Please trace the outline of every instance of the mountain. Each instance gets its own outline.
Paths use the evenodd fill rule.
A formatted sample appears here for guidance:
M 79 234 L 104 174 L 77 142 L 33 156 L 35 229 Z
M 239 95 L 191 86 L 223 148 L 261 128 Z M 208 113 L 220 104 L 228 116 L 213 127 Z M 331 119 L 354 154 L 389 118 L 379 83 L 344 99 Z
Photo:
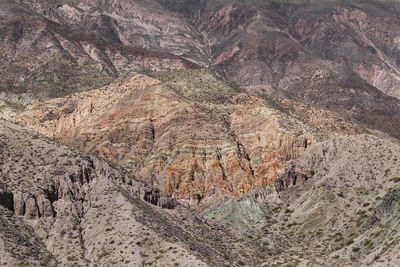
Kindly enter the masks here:
M 347 266 L 395 266 L 399 265 L 398 251 L 400 232 L 398 223 L 399 215 L 399 192 L 400 171 L 398 162 L 400 155 L 400 145 L 398 141 L 364 134 L 341 138 L 335 138 L 313 145 L 301 156 L 289 164 L 287 168 L 270 187 L 258 188 L 239 200 L 231 200 L 217 207 L 204 211 L 204 217 L 223 222 L 250 236 L 264 246 L 269 262 L 269 266 L 281 266 L 285 264 L 300 264 L 300 266 L 336 266 L 340 264 Z
M 370 127 L 384 131 L 399 138 L 399 91 L 398 86 L 399 79 L 398 50 L 399 5 L 398 1 L 231 1 L 178 1 L 160 0 L 164 6 L 186 17 L 209 41 L 212 59 L 211 67 L 252 93 L 278 96 L 338 111 Z
M 400 2 L 396 0 L 284 0 L 213 0 L 3 0 L 0 7 L 0 266 L 321 266 L 398 266 L 399 232 L 400 169 L 398 162 L 400 155 L 400 55 L 399 50 Z
M 195 208 L 206 207 L 227 199 L 241 196 L 257 186 L 266 185 L 276 178 L 288 160 L 296 159 L 309 145 L 332 136 L 367 132 L 364 128 L 343 118 L 332 112 L 313 108 L 293 102 L 274 99 L 266 100 L 245 94 L 222 79 L 205 70 L 186 70 L 181 72 L 165 73 L 154 73 L 150 76 L 139 74 L 97 90 L 54 99 L 34 105 L 18 115 L 10 119 L 60 142 L 86 152 L 95 154 L 119 164 L 141 179 L 171 195 L 184 205 Z
M 18 1 L 9 0 L 2 3 L 1 8 L 5 18 L 2 37 L 3 69 L 2 100 L 7 103 L 4 113 L 9 114 L 9 108 L 19 110 L 35 102 L 101 86 L 132 71 L 179 70 L 189 68 L 206 67 L 212 69 L 252 94 L 280 97 L 336 111 L 369 127 L 383 131 L 399 138 L 399 90 L 396 85 L 400 79 L 398 37 L 400 4 L 396 1 L 326 1 L 322 4 L 317 1 L 237 1 L 233 0 L 215 1 L 170 0 L 122 1 L 88 0 L 83 3 L 71 0 L 40 0 Z
M 158 189 L 152 188 L 128 174 L 121 168 L 108 163 L 104 160 L 80 152 L 55 143 L 43 136 L 2 120 L 0 124 L 1 147 L 0 162 L 2 179 L 0 185 L 0 253 L 2 266 L 53 266 L 57 264 L 64 266 L 88 266 L 99 265 L 140 266 L 148 264 L 158 266 L 164 266 L 168 264 L 196 266 L 219 265 L 230 263 L 235 265 L 239 262 L 259 262 L 257 244 L 223 226 L 201 218 L 179 205 L 172 199 L 162 194 Z
M 86 15 L 94 19 L 90 23 L 84 17 L 81 26 L 76 25 L 73 18 L 77 15 L 78 10 L 68 5 L 61 5 L 54 1 L 16 1 L 8 0 L 0 2 L 0 12 L 2 19 L 0 25 L 0 51 L 2 55 L 0 63 L 0 97 L 3 103 L 0 112 L 5 113 L 2 117 L 10 113 L 10 108 L 14 113 L 31 104 L 51 98 L 64 96 L 76 92 L 87 91 L 107 84 L 119 76 L 127 74 L 132 71 L 145 71 L 178 70 L 197 66 L 180 57 L 163 51 L 144 47 L 132 42 L 124 43 L 115 36 L 114 30 L 109 28 L 113 23 L 112 17 L 94 12 Z M 136 5 L 132 4 L 128 10 L 137 10 Z M 135 24 L 128 27 L 136 28 Z

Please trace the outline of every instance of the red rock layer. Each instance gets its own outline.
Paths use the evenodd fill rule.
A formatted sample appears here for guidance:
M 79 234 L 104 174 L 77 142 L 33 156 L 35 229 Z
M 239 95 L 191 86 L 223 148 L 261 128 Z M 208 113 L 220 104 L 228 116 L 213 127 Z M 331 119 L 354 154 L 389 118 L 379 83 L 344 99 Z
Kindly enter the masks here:
M 144 75 L 136 75 L 131 78 L 98 90 L 73 95 L 68 97 L 50 100 L 33 106 L 12 120 L 38 131 L 60 142 L 103 157 L 124 166 L 138 177 L 161 189 L 187 206 L 209 205 L 226 198 L 239 197 L 257 186 L 269 184 L 285 166 L 286 162 L 297 157 L 314 141 L 328 136 L 324 129 L 325 125 L 312 127 L 293 117 L 269 107 L 265 100 L 242 94 L 237 95 L 229 102 L 222 104 L 202 104 L 185 100 L 160 81 Z M 332 116 L 332 129 L 345 133 L 354 133 L 363 129 L 344 120 L 336 120 L 334 113 L 326 111 L 326 116 Z

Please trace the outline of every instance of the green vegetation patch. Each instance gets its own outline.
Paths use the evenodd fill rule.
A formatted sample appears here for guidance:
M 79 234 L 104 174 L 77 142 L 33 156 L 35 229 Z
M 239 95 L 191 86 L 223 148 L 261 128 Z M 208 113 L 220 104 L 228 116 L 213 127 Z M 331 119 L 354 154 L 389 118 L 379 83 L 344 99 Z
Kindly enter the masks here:
M 242 90 L 236 85 L 225 80 L 217 74 L 209 70 L 201 69 L 190 69 L 176 72 L 159 72 L 151 73 L 148 75 L 160 80 L 172 88 L 180 95 L 191 101 L 219 103 L 223 103 L 231 99 L 231 98 Z
M 393 178 L 389 180 L 396 183 L 400 182 L 400 177 L 393 177 Z

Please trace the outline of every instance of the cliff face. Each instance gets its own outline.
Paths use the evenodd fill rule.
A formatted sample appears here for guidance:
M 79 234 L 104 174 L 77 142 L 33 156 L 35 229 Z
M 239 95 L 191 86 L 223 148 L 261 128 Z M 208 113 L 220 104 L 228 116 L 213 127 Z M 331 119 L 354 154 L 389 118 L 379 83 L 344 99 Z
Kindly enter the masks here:
M 93 156 L 85 155 L 53 142 L 41 135 L 37 134 L 5 121 L 0 121 L 1 150 L 0 157 L 0 172 L 2 179 L 0 185 L 0 245 L 1 265 L 12 266 L 19 264 L 40 265 L 59 264 L 63 266 L 80 265 L 105 265 L 137 266 L 148 263 L 162 266 L 174 261 L 178 264 L 206 266 L 210 264 L 233 264 L 237 261 L 248 261 L 257 262 L 257 246 L 236 233 L 220 225 L 204 220 L 179 205 L 176 201 L 128 174 L 121 168 L 110 164 Z M 223 258 L 224 253 L 229 253 L 230 259 Z
M 270 107 L 281 103 L 277 100 L 267 101 L 240 93 L 235 95 L 235 91 L 221 80 L 219 87 L 213 87 L 216 94 L 228 91 L 235 96 L 214 104 L 202 102 L 202 98 L 195 91 L 183 98 L 181 88 L 186 88 L 185 83 L 176 85 L 163 75 L 165 82 L 145 75 L 137 75 L 106 87 L 86 93 L 77 94 L 64 98 L 50 100 L 33 106 L 24 112 L 11 119 L 48 136 L 60 142 L 100 156 L 123 166 L 138 177 L 159 188 L 187 206 L 195 207 L 202 203 L 206 206 L 224 199 L 243 195 L 256 186 L 266 185 L 275 179 L 287 161 L 297 158 L 312 142 L 325 138 L 334 132 L 338 134 L 364 132 L 362 128 L 343 119 L 331 112 L 322 113 L 325 118 L 332 118 L 328 130 L 324 124 L 308 123 L 307 118 L 298 116 L 302 112 L 290 111 L 296 118 Z M 206 71 L 192 71 L 187 84 L 200 76 L 204 81 L 217 79 Z M 189 75 L 186 71 L 181 75 Z

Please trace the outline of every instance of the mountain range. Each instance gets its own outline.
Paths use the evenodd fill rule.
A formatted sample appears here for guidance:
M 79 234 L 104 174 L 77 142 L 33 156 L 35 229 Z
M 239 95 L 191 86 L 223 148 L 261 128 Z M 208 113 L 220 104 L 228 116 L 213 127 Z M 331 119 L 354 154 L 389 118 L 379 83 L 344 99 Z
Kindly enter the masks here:
M 399 246 L 400 164 L 400 2 L 393 0 L 281 0 L 213 0 L 5 0 L 0 3 L 0 242 L 0 266 L 396 266 L 400 264 Z

